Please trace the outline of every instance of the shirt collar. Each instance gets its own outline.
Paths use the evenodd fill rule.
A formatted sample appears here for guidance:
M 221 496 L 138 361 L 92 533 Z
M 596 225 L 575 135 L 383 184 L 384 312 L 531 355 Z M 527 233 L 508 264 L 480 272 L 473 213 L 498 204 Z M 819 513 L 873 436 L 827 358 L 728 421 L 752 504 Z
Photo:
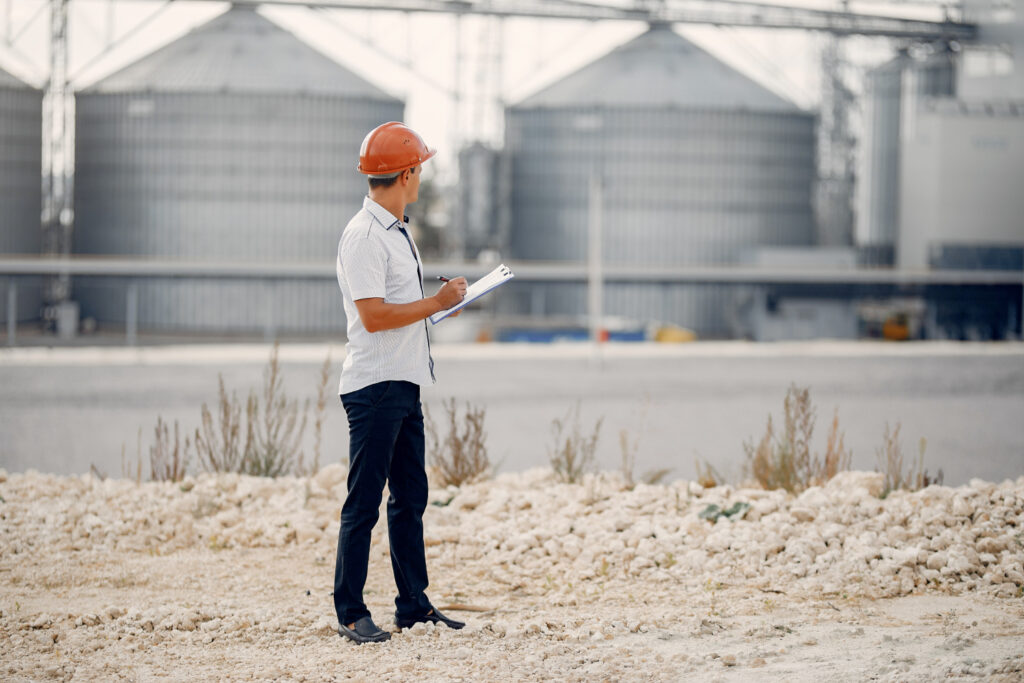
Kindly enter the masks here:
M 396 225 L 400 225 L 400 221 L 387 210 L 368 196 L 365 196 L 363 200 L 363 208 L 370 212 L 373 217 L 384 227 L 389 230 Z

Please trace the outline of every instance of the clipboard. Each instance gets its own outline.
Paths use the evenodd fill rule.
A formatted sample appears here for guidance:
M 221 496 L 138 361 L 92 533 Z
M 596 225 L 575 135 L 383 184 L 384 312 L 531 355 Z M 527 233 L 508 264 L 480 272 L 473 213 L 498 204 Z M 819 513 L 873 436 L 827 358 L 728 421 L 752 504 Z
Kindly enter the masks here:
M 512 279 L 515 275 L 505 264 L 501 264 L 492 271 L 469 286 L 465 296 L 461 302 L 450 308 L 430 316 L 431 323 L 436 325 L 447 317 Z

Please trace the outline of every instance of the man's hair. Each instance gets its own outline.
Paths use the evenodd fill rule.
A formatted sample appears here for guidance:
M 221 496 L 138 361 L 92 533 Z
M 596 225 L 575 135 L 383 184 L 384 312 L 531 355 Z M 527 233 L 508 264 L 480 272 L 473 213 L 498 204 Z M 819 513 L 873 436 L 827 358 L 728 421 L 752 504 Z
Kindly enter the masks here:
M 405 171 L 401 171 L 392 175 L 386 176 L 369 176 L 368 179 L 369 186 L 371 189 L 392 187 L 395 184 L 398 178 Z M 416 167 L 409 169 L 410 173 L 415 173 Z

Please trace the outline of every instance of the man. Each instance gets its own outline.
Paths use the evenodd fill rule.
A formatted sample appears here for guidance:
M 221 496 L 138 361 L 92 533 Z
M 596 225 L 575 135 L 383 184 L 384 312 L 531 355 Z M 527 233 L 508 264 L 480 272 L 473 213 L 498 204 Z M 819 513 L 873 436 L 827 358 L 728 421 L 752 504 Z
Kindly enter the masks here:
M 384 483 L 389 485 L 387 512 L 392 567 L 397 588 L 395 624 L 404 629 L 420 622 L 443 623 L 454 629 L 465 626 L 434 609 L 424 592 L 428 584 L 421 519 L 427 503 L 428 484 L 425 472 L 423 419 L 419 387 L 435 382 L 425 319 L 462 301 L 468 284 L 462 276 L 446 282 L 434 296 L 425 297 L 419 254 L 407 229 L 406 206 L 417 200 L 422 164 L 435 154 L 412 129 L 393 121 L 373 129 L 362 142 L 358 171 L 368 176 L 369 191 L 362 208 L 347 225 L 340 240 L 336 268 L 347 320 L 348 341 L 339 390 L 349 423 L 350 455 L 347 498 L 342 508 L 335 576 L 334 597 L 341 635 L 358 643 L 387 641 L 391 634 L 377 627 L 361 598 L 366 578 L 372 527 L 376 524 Z

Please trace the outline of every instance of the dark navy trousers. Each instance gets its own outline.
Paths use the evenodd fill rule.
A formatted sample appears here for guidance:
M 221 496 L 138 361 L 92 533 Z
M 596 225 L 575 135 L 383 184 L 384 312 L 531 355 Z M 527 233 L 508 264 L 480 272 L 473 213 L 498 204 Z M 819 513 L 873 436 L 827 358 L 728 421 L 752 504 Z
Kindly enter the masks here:
M 335 573 L 334 600 L 339 622 L 346 625 L 370 614 L 363 600 L 372 529 L 377 521 L 384 484 L 389 484 L 387 511 L 391 563 L 398 592 L 396 599 L 396 618 L 417 618 L 432 609 L 424 592 L 428 584 L 423 537 L 422 516 L 427 505 L 428 487 L 424 458 L 424 426 L 419 384 L 401 381 L 384 381 L 341 396 L 349 424 L 350 460 L 347 484 L 348 494 L 342 509 Z

